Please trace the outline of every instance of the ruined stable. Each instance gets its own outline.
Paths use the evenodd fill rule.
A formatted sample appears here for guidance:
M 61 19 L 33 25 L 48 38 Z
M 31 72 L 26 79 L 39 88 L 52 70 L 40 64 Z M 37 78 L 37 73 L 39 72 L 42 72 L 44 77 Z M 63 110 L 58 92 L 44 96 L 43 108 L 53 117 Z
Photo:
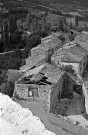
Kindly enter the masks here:
M 82 113 L 85 111 L 84 98 L 82 90 L 82 82 L 80 78 L 75 75 L 69 74 L 71 73 L 66 73 L 66 72 L 61 70 L 57 67 L 53 65 L 47 63 L 45 64 L 28 71 L 22 78 L 15 83 L 15 86 L 14 95 L 20 98 L 20 99 L 31 100 L 35 100 L 39 101 L 43 103 L 45 109 L 50 112 L 56 114 L 68 115 L 66 109 L 64 113 L 64 108 L 68 106 L 69 102 L 71 103 L 76 97 L 80 100 L 81 98 L 81 103 L 83 106 L 81 110 L 81 107 L 79 105 L 79 101 L 76 105 L 76 107 L 79 106 L 79 110 L 81 111 L 75 112 L 75 113 L 80 114 L 78 113 Z M 63 109 L 61 109 L 61 105 L 62 107 Z M 73 114 L 74 112 L 74 111 L 72 112 Z M 75 108 L 73 109 L 75 110 Z

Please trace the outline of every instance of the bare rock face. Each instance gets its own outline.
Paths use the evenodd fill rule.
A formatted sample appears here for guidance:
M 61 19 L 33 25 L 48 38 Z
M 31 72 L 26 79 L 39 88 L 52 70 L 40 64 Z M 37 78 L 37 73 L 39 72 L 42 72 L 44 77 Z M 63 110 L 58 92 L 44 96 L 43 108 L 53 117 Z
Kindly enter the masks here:
M 55 134 L 47 130 L 43 124 L 38 117 L 34 116 L 33 116 L 32 112 L 28 109 L 26 109 L 22 108 L 22 107 L 7 96 L 0 93 L 0 135 L 55 135 Z

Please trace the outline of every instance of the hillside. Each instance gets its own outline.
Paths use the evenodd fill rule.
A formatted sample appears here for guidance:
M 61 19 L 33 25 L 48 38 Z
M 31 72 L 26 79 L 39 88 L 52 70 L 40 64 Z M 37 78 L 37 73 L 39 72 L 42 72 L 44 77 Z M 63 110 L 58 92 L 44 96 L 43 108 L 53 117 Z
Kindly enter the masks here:
M 88 0 L 8 0 L 10 1 L 6 0 L 0 0 L 1 3 L 5 4 L 9 3 L 8 4 L 14 3 L 12 4 L 19 4 L 17 3 L 22 4 L 31 3 L 40 4 L 44 4 L 45 2 L 46 6 L 48 4 L 53 4 L 51 3 L 56 4 L 57 3 L 67 5 L 75 6 L 84 7 L 88 7 Z M 1 4 L 0 3 L 0 5 L 1 5 Z
M 44 0 L 45 2 L 54 3 L 55 4 L 56 3 L 65 4 L 69 5 L 67 4 L 71 4 L 74 5 L 72 4 L 77 5 L 84 7 L 87 7 L 88 5 L 88 0 Z M 40 1 L 41 1 L 42 0 L 40 0 Z
M 27 9 L 32 7 L 35 8 L 36 8 L 36 5 L 40 6 L 42 11 L 45 6 L 46 9 L 46 7 L 58 10 L 64 12 L 70 12 L 75 11 L 88 13 L 88 8 L 87 10 L 88 5 L 88 1 L 86 0 L 74 0 L 76 1 L 72 0 L 8 0 L 10 1 L 6 0 L 0 0 L 0 13 L 3 9 L 3 11 L 8 10 L 15 8 L 22 8 L 20 7 L 25 8 Z

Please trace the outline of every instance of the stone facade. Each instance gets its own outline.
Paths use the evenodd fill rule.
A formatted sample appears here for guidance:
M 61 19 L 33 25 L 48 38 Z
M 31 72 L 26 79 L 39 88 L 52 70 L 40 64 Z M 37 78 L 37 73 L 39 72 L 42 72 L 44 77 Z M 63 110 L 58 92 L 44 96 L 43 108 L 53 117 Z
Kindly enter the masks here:
M 52 86 L 48 85 L 35 85 L 31 84 L 33 85 L 29 84 L 18 84 L 16 81 L 15 86 L 14 94 L 15 98 L 16 96 L 20 99 L 29 100 L 36 100 L 42 102 L 46 110 L 49 110 L 50 106 L 50 101 L 49 100 L 50 98 L 49 97 L 51 89 Z
M 70 95 L 68 94 L 72 92 L 73 94 L 73 86 L 74 82 L 66 73 L 64 74 L 63 74 L 57 82 L 58 83 L 50 85 L 48 84 L 44 85 L 30 84 L 23 84 L 16 82 L 15 85 L 14 95 L 16 96 L 17 95 L 20 99 L 29 100 L 35 100 L 39 101 L 43 103 L 45 109 L 53 113 L 55 113 L 55 108 L 57 104 L 58 101 L 58 104 L 61 98 L 62 98 L 61 96 L 62 94 L 66 96 Z M 64 80 L 67 79 L 69 80 L 69 84 L 64 88 L 63 86 L 64 84 Z M 67 95 L 64 94 L 66 93 Z
M 59 80 L 56 85 L 55 85 L 51 88 L 50 99 L 50 112 L 55 113 L 55 108 L 57 104 L 58 101 L 59 103 L 61 96 L 62 89 L 63 81 L 63 75 Z
M 20 97 L 19 98 L 19 99 L 30 100 L 35 100 L 39 101 L 43 103 L 45 109 L 49 111 L 54 113 L 54 109 L 57 102 L 58 101 L 60 100 L 58 98 L 60 93 L 61 96 L 62 86 L 63 80 L 63 76 L 61 76 L 59 80 L 58 80 L 56 84 L 50 85 L 46 84 L 48 85 L 44 85 L 28 84 L 23 84 L 16 82 L 15 85 L 14 96 Z M 30 96 L 30 92 L 31 90 L 31 94 Z

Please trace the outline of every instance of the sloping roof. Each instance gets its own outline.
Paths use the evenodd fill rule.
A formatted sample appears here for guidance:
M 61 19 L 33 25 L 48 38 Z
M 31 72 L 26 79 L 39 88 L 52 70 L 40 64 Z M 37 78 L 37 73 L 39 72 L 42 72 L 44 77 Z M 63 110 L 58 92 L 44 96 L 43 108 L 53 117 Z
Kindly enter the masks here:
M 79 45 L 75 45 L 77 46 L 74 46 L 68 49 L 68 53 L 67 51 L 66 54 L 63 56 L 62 61 L 69 62 L 79 62 L 83 60 L 85 55 L 87 54 L 87 52 L 84 48 Z
M 41 39 L 42 42 L 47 43 L 53 39 L 55 37 L 52 35 L 50 35 Z
M 19 69 L 23 72 L 25 72 L 34 66 L 38 64 L 38 63 L 46 58 L 46 56 L 41 54 L 37 54 L 39 55 L 35 55 L 32 57 L 28 57 L 26 60 L 26 65 L 23 66 Z
M 59 68 L 55 66 L 50 64 L 46 64 L 45 67 L 44 66 L 40 72 L 44 74 L 45 74 L 46 77 L 48 77 L 48 81 L 53 82 L 51 83 L 56 83 L 62 75 L 63 73 L 64 75 L 64 71 L 60 70 Z
M 39 49 L 40 47 L 40 43 L 39 45 L 31 49 L 31 52 Z
M 64 57 L 64 55 L 68 50 L 70 48 L 74 46 L 76 46 L 76 42 L 75 41 L 73 42 L 67 43 L 63 45 L 63 49 L 62 50 L 62 46 L 57 50 L 55 52 L 52 56 L 54 58 L 59 57 L 57 58 L 61 58 L 63 55 Z
M 61 45 L 59 46 L 60 48 L 62 44 L 60 43 L 62 43 L 60 39 L 53 39 L 47 44 L 49 44 L 51 48 L 53 48 L 58 45 Z
M 53 35 L 58 37 L 62 35 L 64 33 L 61 31 L 59 32 L 52 32 L 52 36 Z
M 75 55 L 73 55 L 68 52 L 62 57 L 62 61 L 65 62 L 74 62 L 72 63 L 76 62 L 78 62 L 80 61 L 73 56 Z
M 54 59 L 58 58 L 58 59 L 62 58 L 67 51 L 67 49 L 62 49 L 64 50 L 61 49 L 57 49 L 59 50 L 56 50 L 54 54 L 53 54 L 51 58 L 53 59 L 54 57 Z
M 60 39 L 53 39 L 49 41 L 49 42 L 45 44 L 46 43 L 42 44 L 41 44 L 40 48 L 43 50 L 48 51 L 50 49 L 52 49 L 58 46 L 58 48 L 60 48 L 62 44 L 62 43 Z
M 57 83 L 57 82 L 62 75 L 63 73 L 64 75 L 64 71 L 61 70 L 57 67 L 53 65 L 47 63 L 43 65 L 42 65 L 31 70 L 27 72 L 24 76 L 25 77 L 30 77 L 31 74 L 33 76 L 29 79 L 32 81 L 32 80 L 36 81 L 40 80 L 44 77 L 47 77 L 47 81 L 48 81 L 54 84 Z
M 26 76 L 27 78 L 27 76 L 39 73 L 39 71 L 46 65 L 42 65 L 40 66 L 28 71 L 24 76 Z
M 40 49 L 41 51 L 48 51 L 49 49 L 52 49 L 58 46 L 61 47 L 62 44 L 61 43 L 62 43 L 60 39 L 56 39 L 56 38 L 50 38 L 50 39 L 48 39 L 48 42 L 47 39 L 46 39 L 46 41 L 44 41 L 44 43 L 43 42 L 36 47 L 35 47 L 31 49 L 31 52 L 33 52 L 33 51 L 39 51 Z M 50 36 L 51 37 L 51 36 Z M 46 38 L 47 38 L 47 37 Z

